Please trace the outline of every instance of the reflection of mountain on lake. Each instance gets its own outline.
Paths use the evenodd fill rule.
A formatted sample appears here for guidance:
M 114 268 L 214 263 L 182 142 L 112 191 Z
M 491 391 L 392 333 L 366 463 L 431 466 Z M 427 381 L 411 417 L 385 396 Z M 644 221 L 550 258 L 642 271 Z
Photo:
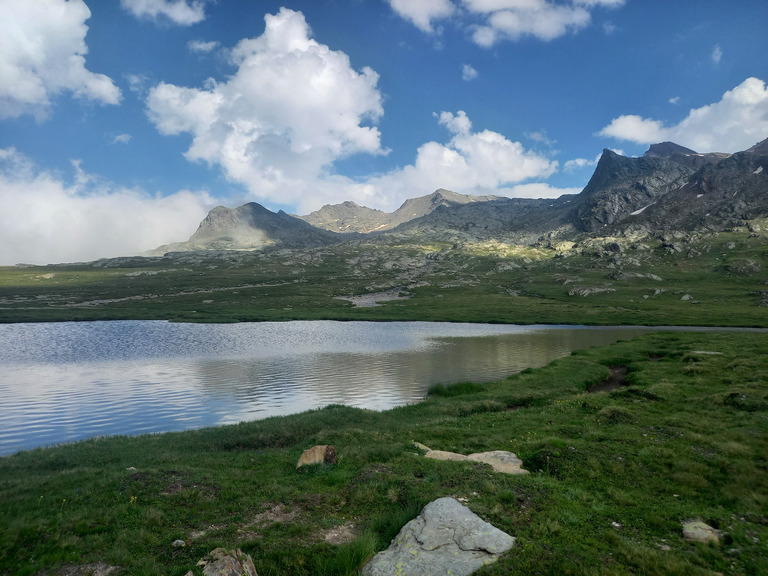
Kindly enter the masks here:
M 0 339 L 7 344 L 0 352 L 4 372 L 0 387 L 0 453 L 99 435 L 144 433 L 196 428 L 299 412 L 335 403 L 380 410 L 421 400 L 431 384 L 499 379 L 528 367 L 539 367 L 578 348 L 604 344 L 650 331 L 642 328 L 535 327 L 433 323 L 296 322 L 278 323 L 209 325 L 130 321 L 120 322 L 0 325 Z

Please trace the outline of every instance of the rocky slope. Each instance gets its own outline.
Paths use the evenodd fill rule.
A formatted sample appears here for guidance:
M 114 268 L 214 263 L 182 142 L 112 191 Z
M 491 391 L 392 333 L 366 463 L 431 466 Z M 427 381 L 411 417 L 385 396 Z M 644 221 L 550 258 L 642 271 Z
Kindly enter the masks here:
M 168 252 L 179 252 L 205 250 L 252 250 L 275 246 L 294 248 L 321 246 L 339 242 L 346 238 L 342 235 L 320 229 L 282 211 L 275 213 L 256 203 L 251 202 L 234 209 L 219 206 L 212 209 L 189 240 L 162 246 L 152 251 L 152 255 L 161 255 Z
M 305 216 L 298 216 L 311 225 L 331 231 L 345 233 L 355 232 L 365 234 L 389 230 L 413 219 L 422 217 L 433 212 L 440 207 L 451 207 L 500 199 L 495 196 L 473 196 L 460 194 L 444 189 L 439 189 L 429 195 L 406 200 L 396 211 L 389 213 L 360 206 L 353 202 L 348 201 L 338 205 L 325 205 L 319 210 Z

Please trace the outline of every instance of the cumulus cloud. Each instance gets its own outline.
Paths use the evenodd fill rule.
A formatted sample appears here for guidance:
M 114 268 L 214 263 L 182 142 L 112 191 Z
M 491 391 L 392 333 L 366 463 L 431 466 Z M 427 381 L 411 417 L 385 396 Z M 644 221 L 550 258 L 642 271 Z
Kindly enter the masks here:
M 626 0 L 569 0 L 565 2 L 557 2 L 553 0 L 460 0 L 461 10 L 449 0 L 432 0 L 415 2 L 411 0 L 389 0 L 390 5 L 398 14 L 426 32 L 433 32 L 433 22 L 460 13 L 462 22 L 470 31 L 475 43 L 486 48 L 504 40 L 515 41 L 527 36 L 531 36 L 547 42 L 571 32 L 577 32 L 590 24 L 592 11 L 598 8 L 617 8 L 624 4 Z M 610 33 L 616 28 L 610 25 L 605 32 Z
M 384 208 L 393 208 L 406 199 L 416 195 L 429 193 L 440 187 L 467 194 L 496 194 L 505 195 L 556 194 L 545 184 L 538 184 L 534 187 L 511 187 L 526 180 L 546 178 L 556 171 L 558 163 L 526 149 L 518 142 L 513 142 L 497 132 L 486 130 L 476 132 L 472 130 L 472 123 L 463 110 L 455 114 L 444 111 L 435 115 L 439 123 L 449 131 L 450 138 L 446 143 L 428 142 L 418 148 L 414 163 L 381 176 L 369 179 L 365 184 L 378 192 L 376 196 L 386 201 Z M 564 192 L 557 191 L 558 196 Z
M 193 142 L 185 154 L 187 159 L 220 166 L 228 179 L 244 184 L 256 198 L 278 201 L 284 204 L 301 204 L 304 198 L 317 191 L 312 185 L 331 174 L 333 161 L 359 153 L 382 154 L 379 130 L 373 125 L 383 113 L 382 97 L 377 88 L 378 75 L 367 67 L 358 72 L 352 68 L 348 56 L 314 40 L 302 13 L 283 8 L 275 15 L 267 15 L 265 33 L 259 37 L 240 41 L 232 51 L 232 61 L 238 70 L 223 83 L 210 79 L 202 89 L 162 83 L 151 89 L 147 101 L 148 115 L 162 134 L 190 134 Z
M 205 18 L 204 8 L 206 0 L 120 0 L 122 7 L 138 18 L 149 18 L 155 20 L 164 18 L 177 25 L 187 26 L 202 22 Z
M 464 64 L 462 68 L 462 79 L 465 81 L 469 81 L 473 80 L 477 78 L 479 74 L 477 70 L 472 66 L 468 64 Z
M 403 18 L 411 22 L 418 28 L 425 32 L 430 33 L 434 32 L 432 25 L 432 21 L 448 18 L 456 11 L 455 5 L 449 0 L 387 0 L 394 11 Z
M 120 91 L 109 77 L 89 71 L 86 67 L 85 56 L 88 51 L 85 38 L 88 28 L 85 24 L 91 13 L 82 0 L 51 0 L 44 2 L 0 1 L 0 118 L 16 117 L 30 113 L 40 121 L 48 115 L 54 98 L 63 93 L 70 93 L 76 97 L 107 104 L 118 104 L 121 98 Z
M 447 142 L 428 142 L 417 148 L 414 163 L 385 173 L 355 180 L 336 173 L 335 162 L 355 154 L 383 155 L 379 130 L 373 125 L 383 113 L 382 97 L 377 88 L 378 75 L 372 69 L 353 70 L 346 55 L 314 41 L 302 13 L 282 8 L 278 14 L 267 15 L 264 35 L 240 41 L 231 52 L 236 72 L 224 81 L 209 79 L 203 87 L 185 87 L 162 83 L 152 87 L 147 98 L 147 112 L 160 133 L 169 135 L 190 134 L 192 141 L 184 156 L 191 161 L 200 161 L 221 169 L 228 180 L 243 184 L 257 201 L 295 206 L 300 213 L 310 212 L 325 204 L 351 200 L 374 208 L 394 209 L 406 199 L 444 187 L 465 193 L 494 193 L 497 188 L 550 176 L 558 164 L 491 130 L 475 131 L 465 112 L 435 114 L 437 122 L 449 131 Z
M 12 148 L 0 150 L 0 265 L 11 265 L 22 262 L 36 264 L 83 261 L 136 254 L 169 242 L 187 238 L 215 202 L 204 192 L 181 191 L 165 196 L 152 196 L 140 190 L 119 188 L 83 171 L 78 162 L 74 162 L 74 183 L 69 185 L 49 172 L 38 169 L 31 160 Z
M 686 117 L 676 125 L 667 126 L 663 121 L 645 118 L 635 115 L 626 115 L 616 118 L 598 133 L 601 135 L 642 144 L 650 144 L 668 140 L 701 152 L 735 152 L 748 148 L 768 135 L 768 88 L 763 80 L 751 77 L 724 94 L 720 101 L 699 108 L 691 109 Z

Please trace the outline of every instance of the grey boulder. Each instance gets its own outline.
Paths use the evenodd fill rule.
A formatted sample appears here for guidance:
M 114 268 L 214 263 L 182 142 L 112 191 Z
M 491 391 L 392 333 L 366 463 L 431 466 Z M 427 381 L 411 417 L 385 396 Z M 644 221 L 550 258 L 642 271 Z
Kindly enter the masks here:
M 446 497 L 434 501 L 424 507 L 419 516 L 405 525 L 387 550 L 379 553 L 363 567 L 363 576 L 429 576 L 438 575 L 467 576 L 495 560 L 514 546 L 515 538 L 479 518 L 468 508 L 452 498 Z

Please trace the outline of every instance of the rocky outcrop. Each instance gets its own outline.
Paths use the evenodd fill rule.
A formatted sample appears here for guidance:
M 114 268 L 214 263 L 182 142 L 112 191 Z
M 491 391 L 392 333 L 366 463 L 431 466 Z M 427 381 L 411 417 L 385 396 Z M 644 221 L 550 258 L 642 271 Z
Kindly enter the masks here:
M 272 246 L 287 248 L 302 248 L 328 245 L 347 239 L 338 234 L 317 228 L 298 218 L 289 215 L 281 210 L 275 213 L 257 203 L 251 202 L 234 209 L 219 206 L 212 209 L 189 240 L 162 246 L 152 251 L 149 255 L 160 255 L 170 252 L 180 252 L 222 250 L 254 250 Z
M 716 545 L 720 543 L 721 532 L 712 527 L 700 520 L 692 520 L 687 522 L 683 523 L 682 530 L 684 539 L 690 542 L 711 543 Z
M 348 233 L 361 233 L 366 234 L 390 230 L 404 223 L 430 214 L 440 207 L 453 207 L 473 203 L 490 201 L 500 199 L 495 196 L 474 196 L 461 194 L 445 189 L 439 189 L 431 194 L 424 196 L 406 200 L 396 211 L 389 213 L 360 206 L 351 201 L 335 205 L 325 205 L 321 209 L 301 218 L 314 226 L 335 232 Z
M 672 190 L 683 186 L 696 170 L 692 167 L 681 164 L 668 158 L 652 155 L 639 158 L 628 158 L 606 149 L 602 154 L 592 178 L 579 196 L 579 202 L 573 214 L 574 224 L 579 230 L 591 233 L 598 233 L 631 215 L 639 214 Z
M 468 508 L 452 498 L 445 497 L 434 501 L 424 507 L 419 516 L 405 525 L 387 550 L 379 553 L 363 567 L 363 576 L 390 576 L 394 574 L 418 576 L 435 576 L 439 575 L 466 576 L 491 563 L 514 546 L 515 538 L 479 518 Z
M 413 444 L 419 449 L 425 451 L 424 457 L 432 459 L 447 461 L 474 462 L 478 462 L 489 465 L 497 472 L 509 474 L 526 474 L 529 472 L 522 468 L 523 462 L 514 453 L 500 450 L 487 452 L 464 455 L 452 452 L 437 450 L 433 450 L 422 444 L 417 442 Z
M 198 565 L 203 567 L 203 572 L 204 576 L 258 576 L 250 555 L 244 553 L 240 550 L 229 551 L 223 548 L 217 548 L 210 553 L 208 557 L 200 561 Z

